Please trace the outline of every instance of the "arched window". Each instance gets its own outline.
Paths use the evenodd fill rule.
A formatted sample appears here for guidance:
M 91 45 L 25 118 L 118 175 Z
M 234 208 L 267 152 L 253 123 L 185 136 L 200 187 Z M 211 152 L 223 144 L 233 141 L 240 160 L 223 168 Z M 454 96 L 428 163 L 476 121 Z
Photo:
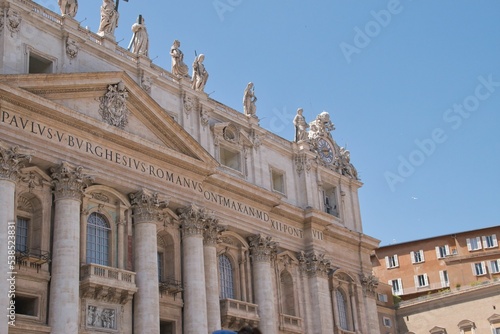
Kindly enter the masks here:
M 337 304 L 339 317 L 340 327 L 345 330 L 349 330 L 348 323 L 348 317 L 347 302 L 346 298 L 344 294 L 341 290 L 337 290 L 336 293 Z
M 107 266 L 109 262 L 109 242 L 110 228 L 104 216 L 93 211 L 88 218 L 87 223 L 87 244 L 86 259 L 87 263 L 92 263 Z
M 220 299 L 234 299 L 233 271 L 232 265 L 229 259 L 226 255 L 223 254 L 219 256 L 219 268 L 220 290 Z
M 282 301 L 282 306 L 283 314 L 295 316 L 295 308 L 294 295 L 293 280 L 291 274 L 287 271 L 283 271 L 280 276 L 281 289 Z

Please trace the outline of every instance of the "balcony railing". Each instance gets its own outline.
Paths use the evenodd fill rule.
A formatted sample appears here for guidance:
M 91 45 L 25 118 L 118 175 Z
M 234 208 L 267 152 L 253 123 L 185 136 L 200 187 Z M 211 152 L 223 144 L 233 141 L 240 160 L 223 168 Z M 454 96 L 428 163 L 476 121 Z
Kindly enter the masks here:
M 260 320 L 258 313 L 258 305 L 242 301 L 231 299 L 220 299 L 221 314 L 222 326 L 225 328 L 236 328 L 240 327 L 245 324 L 248 324 L 252 326 L 257 326 Z
M 302 333 L 302 318 L 290 315 L 282 314 L 280 314 L 280 329 L 285 331 L 292 332 Z
M 82 297 L 87 298 L 92 298 L 96 299 L 105 297 L 109 302 L 120 303 L 124 304 L 129 301 L 137 290 L 135 282 L 135 273 L 121 269 L 94 264 L 86 264 L 81 266 L 80 275 L 80 289 Z
M 162 294 L 166 292 L 166 293 L 171 294 L 175 296 L 178 293 L 183 291 L 182 285 L 181 281 L 175 279 L 175 278 L 171 277 L 167 277 L 166 279 L 159 282 L 159 289 Z
M 23 266 L 36 269 L 38 273 L 40 269 L 43 264 L 50 262 L 51 258 L 50 256 L 50 252 L 42 250 L 38 248 L 31 248 L 23 250 L 16 250 L 16 262 L 19 266 L 19 267 Z

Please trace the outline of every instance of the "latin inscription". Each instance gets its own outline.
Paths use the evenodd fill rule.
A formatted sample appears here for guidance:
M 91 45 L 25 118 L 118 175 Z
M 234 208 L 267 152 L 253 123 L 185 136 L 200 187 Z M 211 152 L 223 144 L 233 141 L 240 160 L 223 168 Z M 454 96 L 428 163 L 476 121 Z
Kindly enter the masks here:
M 202 183 L 183 176 L 162 168 L 111 149 L 107 148 L 71 134 L 31 120 L 23 116 L 17 115 L 6 111 L 2 111 L 0 121 L 4 124 L 30 133 L 43 138 L 77 150 L 87 155 L 93 156 L 154 177 L 191 190 L 198 193 L 202 194 L 205 200 L 265 222 L 270 222 L 273 229 L 290 236 L 299 238 L 303 238 L 303 230 L 272 219 L 270 217 L 268 213 L 240 202 L 233 200 L 215 192 L 204 189 Z M 323 239 L 322 232 L 313 230 L 313 237 L 319 240 Z

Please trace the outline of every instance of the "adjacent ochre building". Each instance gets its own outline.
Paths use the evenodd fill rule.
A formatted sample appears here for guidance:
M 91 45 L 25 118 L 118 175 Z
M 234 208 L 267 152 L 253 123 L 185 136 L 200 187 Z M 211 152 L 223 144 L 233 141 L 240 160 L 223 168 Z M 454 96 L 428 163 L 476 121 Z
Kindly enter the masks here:
M 29 0 L 2 0 L 0 4 L 0 220 L 0 307 L 6 314 L 0 324 L 0 333 L 51 333 L 58 334 L 91 333 L 181 334 L 208 333 L 220 328 L 236 329 L 245 324 L 258 325 L 264 333 L 379 333 L 376 297 L 377 280 L 372 276 L 370 256 L 379 241 L 362 233 L 358 194 L 361 183 L 349 159 L 349 152 L 337 145 L 330 134 L 334 127 L 327 113 L 322 113 L 305 128 L 297 117 L 297 140 L 290 142 L 260 127 L 251 96 L 244 114 L 209 98 L 202 90 L 207 78 L 200 56 L 196 86 L 185 75 L 185 69 L 177 61 L 175 74 L 154 65 L 147 55 L 147 43 L 137 43 L 137 54 L 118 47 L 111 30 L 102 24 L 97 35 L 74 21 L 74 1 L 60 1 L 63 17 Z
M 500 236 L 500 226 L 479 229 L 385 246 L 376 249 L 372 256 L 373 271 L 375 276 L 390 286 L 392 293 L 402 300 L 397 306 L 396 312 L 398 333 L 430 333 L 434 334 L 457 333 L 491 333 L 496 334 L 500 333 L 500 250 L 497 237 Z

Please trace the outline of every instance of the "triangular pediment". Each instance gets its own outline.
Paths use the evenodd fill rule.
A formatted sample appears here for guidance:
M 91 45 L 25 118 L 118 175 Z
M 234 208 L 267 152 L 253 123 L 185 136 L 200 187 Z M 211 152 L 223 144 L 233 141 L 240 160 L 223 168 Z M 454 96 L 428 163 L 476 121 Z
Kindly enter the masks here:
M 100 72 L 96 73 L 38 74 L 10 75 L 0 75 L 0 90 L 6 99 L 11 101 L 15 104 L 23 104 L 26 108 L 39 111 L 45 111 L 48 117 L 53 117 L 80 130 L 87 131 L 105 139 L 117 142 L 131 149 L 136 149 L 151 155 L 163 155 L 166 151 L 174 157 L 170 161 L 181 165 L 185 162 L 211 169 L 216 167 L 218 163 L 192 136 L 179 125 L 168 111 L 163 108 L 128 75 L 124 72 Z M 103 116 L 103 110 L 108 111 L 103 105 L 103 99 L 114 94 L 117 86 L 127 93 L 125 100 L 126 106 L 125 111 L 111 107 L 109 113 L 122 112 L 126 117 L 126 122 L 120 124 L 111 122 Z

